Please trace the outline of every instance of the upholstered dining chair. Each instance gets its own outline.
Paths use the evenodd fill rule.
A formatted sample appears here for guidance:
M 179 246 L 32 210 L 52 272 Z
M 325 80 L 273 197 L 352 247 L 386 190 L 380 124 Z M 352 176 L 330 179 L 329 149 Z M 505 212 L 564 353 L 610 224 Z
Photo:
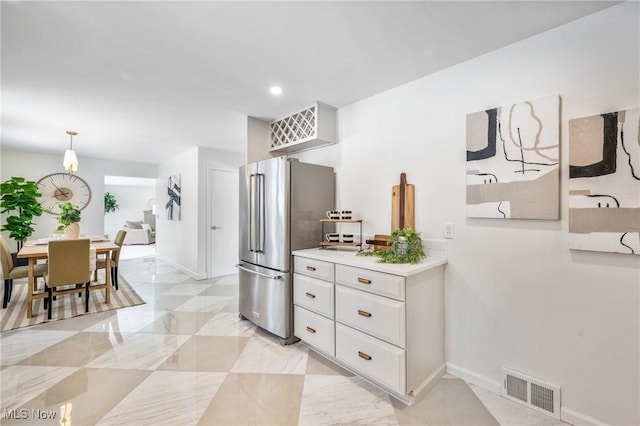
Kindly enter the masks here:
M 28 266 L 16 266 L 5 239 L 0 234 L 0 253 L 4 282 L 3 308 L 6 308 L 8 303 L 11 299 L 13 287 L 13 280 L 15 279 L 28 277 Z M 40 277 L 47 271 L 47 264 L 36 264 L 34 267 L 34 277 L 36 281 Z M 28 283 L 28 286 L 35 285 L 35 283 Z M 27 291 L 34 291 L 29 286 Z
M 48 271 L 44 274 L 45 288 L 47 294 L 47 298 L 45 304 L 48 310 L 48 318 L 51 319 L 52 315 L 52 311 L 53 297 L 68 294 L 84 293 L 85 297 L 85 312 L 89 311 L 89 296 L 91 275 L 90 250 L 90 239 L 84 238 L 82 239 L 62 239 L 49 241 L 48 250 Z
M 121 250 L 111 252 L 110 266 L 111 272 L 111 285 L 114 286 L 117 291 L 118 289 L 118 264 Z M 123 230 L 119 230 L 114 240 L 114 244 L 115 244 L 122 248 L 123 243 L 126 236 L 127 232 Z M 96 261 L 96 275 L 94 275 L 94 280 L 97 280 L 97 271 L 100 269 L 106 269 L 106 259 L 101 258 Z

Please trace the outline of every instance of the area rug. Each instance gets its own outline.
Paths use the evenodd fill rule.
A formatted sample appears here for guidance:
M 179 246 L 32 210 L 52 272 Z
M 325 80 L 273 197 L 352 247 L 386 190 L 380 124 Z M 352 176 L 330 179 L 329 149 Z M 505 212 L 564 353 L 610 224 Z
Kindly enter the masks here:
M 1 310 L 0 319 L 0 332 L 47 322 L 66 319 L 82 315 L 89 315 L 95 313 L 143 304 L 146 303 L 120 274 L 118 280 L 119 289 L 111 288 L 110 304 L 104 304 L 105 290 L 93 290 L 90 295 L 89 312 L 85 314 L 84 298 L 71 295 L 60 296 L 53 302 L 52 319 L 47 319 L 47 312 L 43 306 L 43 299 L 33 300 L 33 317 L 28 319 L 26 315 L 26 280 L 14 280 L 13 294 L 7 308 Z

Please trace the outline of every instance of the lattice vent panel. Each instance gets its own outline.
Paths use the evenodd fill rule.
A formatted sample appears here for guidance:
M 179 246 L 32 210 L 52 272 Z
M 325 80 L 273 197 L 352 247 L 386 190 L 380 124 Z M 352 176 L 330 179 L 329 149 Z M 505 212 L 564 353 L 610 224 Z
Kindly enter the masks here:
M 276 148 L 285 146 L 289 144 L 316 137 L 316 126 L 317 114 L 316 105 L 275 122 L 271 123 L 271 148 Z

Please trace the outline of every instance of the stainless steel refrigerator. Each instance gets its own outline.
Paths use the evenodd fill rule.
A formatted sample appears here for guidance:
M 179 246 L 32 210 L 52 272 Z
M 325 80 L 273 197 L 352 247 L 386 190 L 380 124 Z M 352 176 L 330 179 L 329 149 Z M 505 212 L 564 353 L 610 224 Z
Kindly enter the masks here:
M 266 330 L 280 337 L 285 345 L 294 342 L 293 329 L 292 279 L 293 262 L 291 252 L 298 249 L 318 247 L 323 238 L 320 218 L 326 218 L 325 212 L 335 208 L 335 175 L 332 168 L 302 162 L 284 157 L 278 157 L 240 167 L 240 207 L 239 212 L 240 230 L 239 253 L 239 307 L 240 315 Z M 327 223 L 324 228 L 325 232 L 332 232 L 334 228 Z

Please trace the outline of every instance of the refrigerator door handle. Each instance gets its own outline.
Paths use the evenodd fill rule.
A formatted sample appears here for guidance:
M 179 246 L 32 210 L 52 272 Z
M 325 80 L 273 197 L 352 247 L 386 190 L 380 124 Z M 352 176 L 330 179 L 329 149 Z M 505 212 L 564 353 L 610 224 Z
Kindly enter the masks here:
M 249 251 L 253 252 L 256 251 L 255 237 L 257 232 L 256 227 L 256 197 L 257 191 L 256 184 L 256 175 L 251 173 L 250 177 L 249 192 L 249 212 L 248 241 Z
M 257 245 L 255 251 L 260 253 L 264 253 L 265 229 L 265 174 L 257 174 L 258 200 L 258 232 Z
M 281 275 L 274 275 L 276 276 L 266 274 L 249 269 L 244 267 L 240 264 L 237 264 L 236 267 L 246 272 L 261 276 L 267 278 L 275 280 L 279 280 L 283 278 L 283 276 Z

